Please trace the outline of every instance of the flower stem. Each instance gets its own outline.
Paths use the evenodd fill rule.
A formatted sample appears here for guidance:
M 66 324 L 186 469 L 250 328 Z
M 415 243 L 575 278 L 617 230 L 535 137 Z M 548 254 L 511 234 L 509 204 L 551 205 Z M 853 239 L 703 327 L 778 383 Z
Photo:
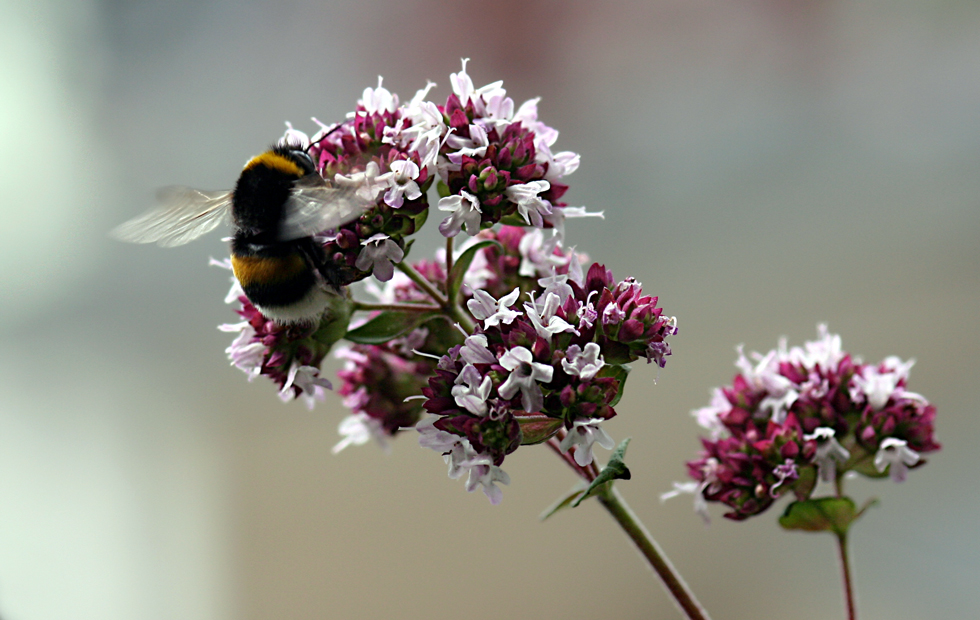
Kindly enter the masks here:
M 596 493 L 600 502 L 636 546 L 638 552 L 646 559 L 650 566 L 660 578 L 665 588 L 674 599 L 677 606 L 689 620 L 711 620 L 708 615 L 653 537 L 612 484 L 607 484 L 603 490 Z M 594 481 L 599 472 L 595 461 L 586 467 L 581 467 L 575 462 L 571 452 L 562 453 L 559 438 L 553 437 L 546 442 L 568 465 L 588 482 Z M 560 429 L 558 436 L 564 435 Z
M 847 620 L 856 620 L 857 617 L 856 613 L 855 600 L 850 567 L 849 557 L 847 547 L 847 535 L 842 533 L 837 535 L 839 555 L 841 566 L 846 608 L 847 608 Z
M 410 265 L 404 261 L 395 265 L 432 298 L 443 310 L 449 319 L 457 323 L 470 334 L 474 332 L 475 326 L 472 320 L 456 303 L 452 303 L 430 282 L 421 274 Z
M 447 278 L 450 278 L 452 273 L 453 265 L 454 237 L 446 237 L 446 270 Z M 455 303 L 455 299 L 449 298 L 449 303 Z
M 415 269 L 409 264 L 404 261 L 396 264 L 396 267 L 404 273 L 416 284 L 424 291 L 440 306 L 445 307 L 447 301 L 445 296 L 431 283 Z
M 416 312 L 432 312 L 441 310 L 440 306 L 425 304 L 398 303 L 390 304 L 370 303 L 354 301 L 354 311 L 393 311 Z
M 656 574 L 660 577 L 662 583 L 686 618 L 693 620 L 710 620 L 709 616 L 644 525 L 626 503 L 616 488 L 610 485 L 605 492 L 598 494 L 598 499 L 635 545 L 638 551 L 647 561 Z

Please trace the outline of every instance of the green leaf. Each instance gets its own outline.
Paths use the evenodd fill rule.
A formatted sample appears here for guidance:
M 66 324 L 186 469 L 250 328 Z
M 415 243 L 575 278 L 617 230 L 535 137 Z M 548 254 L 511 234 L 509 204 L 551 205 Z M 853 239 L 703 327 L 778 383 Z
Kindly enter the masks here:
M 586 490 L 585 493 L 572 503 L 571 507 L 576 507 L 587 498 L 599 492 L 599 488 L 616 479 L 630 480 L 631 474 L 624 461 L 625 453 L 631 438 L 626 438 L 619 445 L 613 453 L 608 464 L 604 467 L 596 478 L 592 482 Z
M 526 227 L 529 226 L 528 222 L 523 219 L 525 218 L 515 213 L 504 217 L 500 219 L 499 223 L 503 225 Z
M 444 198 L 450 196 L 450 190 L 448 186 L 444 182 L 440 180 L 437 184 L 437 192 L 440 198 Z
M 360 344 L 382 344 L 415 328 L 435 317 L 441 316 L 440 312 L 422 312 L 384 311 L 356 329 L 347 332 L 344 337 L 349 341 Z
M 792 489 L 798 500 L 803 501 L 809 498 L 817 484 L 818 470 L 816 466 L 811 465 L 800 468 L 798 472 L 798 479 L 792 484 Z
M 422 210 L 418 215 L 412 216 L 414 220 L 415 224 L 415 230 L 417 231 L 422 228 L 426 221 L 429 213 L 430 209 L 427 208 Z
M 452 273 L 449 274 L 447 286 L 448 290 L 448 299 L 452 300 L 456 299 L 464 277 L 477 252 L 491 245 L 497 246 L 503 252 L 503 246 L 495 240 L 483 240 L 474 244 L 465 250 L 456 260 L 453 266 Z
M 586 489 L 585 481 L 581 481 L 570 491 L 542 512 L 539 516 L 539 521 L 544 521 L 559 511 L 569 507 L 574 500 Z
M 619 385 L 617 393 L 612 402 L 609 402 L 610 406 L 614 406 L 618 404 L 622 397 L 626 380 L 631 369 L 630 365 L 624 364 L 607 364 L 599 371 L 598 376 L 615 378 L 619 381 Z
M 537 415 L 515 416 L 515 418 L 519 423 L 522 435 L 521 445 L 534 445 L 545 441 L 554 435 L 563 424 L 562 420 L 538 414 Z
M 840 536 L 846 535 L 849 527 L 855 521 L 871 506 L 875 504 L 877 500 L 871 500 L 862 507 L 860 511 L 856 510 L 853 500 L 847 497 L 824 497 L 809 500 L 792 502 L 779 519 L 779 523 L 784 529 L 808 531 L 812 532 L 827 531 Z

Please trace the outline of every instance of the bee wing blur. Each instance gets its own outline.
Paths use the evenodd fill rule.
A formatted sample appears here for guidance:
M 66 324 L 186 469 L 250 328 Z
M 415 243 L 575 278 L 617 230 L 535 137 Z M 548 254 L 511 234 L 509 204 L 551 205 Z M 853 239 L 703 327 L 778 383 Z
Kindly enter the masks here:
M 185 244 L 212 230 L 227 219 L 232 201 L 232 191 L 203 191 L 185 187 L 175 186 L 161 189 L 158 193 L 158 200 L 162 203 L 160 207 L 149 211 L 118 226 L 110 234 L 119 240 L 135 243 L 155 243 L 163 247 L 173 247 Z
M 336 228 L 357 218 L 374 203 L 357 196 L 356 187 L 338 187 L 330 185 L 317 174 L 311 174 L 295 182 L 293 191 L 285 205 L 284 217 L 280 225 L 278 239 L 284 241 L 310 236 Z

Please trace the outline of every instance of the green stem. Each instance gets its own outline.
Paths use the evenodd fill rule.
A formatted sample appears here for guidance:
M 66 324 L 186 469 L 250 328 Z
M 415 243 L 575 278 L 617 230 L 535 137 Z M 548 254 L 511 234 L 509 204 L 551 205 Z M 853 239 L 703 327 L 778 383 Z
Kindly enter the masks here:
M 710 620 L 708 615 L 652 536 L 628 505 L 614 486 L 610 485 L 605 492 L 598 494 L 598 500 L 620 526 L 636 547 L 638 552 L 646 559 L 650 566 L 659 577 L 662 583 L 686 617 L 691 620 Z
M 430 282 L 409 264 L 404 261 L 395 265 L 433 299 L 451 320 L 459 324 L 467 333 L 472 334 L 475 329 L 475 325 L 470 317 L 455 303 L 450 303 L 448 299 Z
M 839 555 L 841 566 L 846 608 L 848 620 L 856 620 L 857 616 L 856 614 L 855 599 L 850 568 L 849 556 L 847 548 L 847 534 L 837 534 Z
M 689 620 L 711 620 L 708 615 L 653 537 L 612 484 L 608 484 L 605 489 L 597 494 L 598 499 L 634 544 L 640 554 L 645 558 L 677 605 Z M 585 467 L 579 466 L 574 460 L 572 450 L 562 454 L 560 443 L 566 432 L 561 428 L 556 435 L 548 440 L 549 447 L 577 473 L 588 482 L 592 482 L 598 475 L 599 471 L 596 461 Z
M 446 271 L 447 279 L 451 277 L 453 266 L 454 237 L 446 237 Z M 455 299 L 449 298 L 447 301 L 451 304 L 455 304 Z M 447 290 L 449 288 L 447 284 Z
M 430 282 L 409 264 L 403 261 L 395 266 L 404 273 L 425 292 L 441 307 L 445 307 L 447 303 L 446 297 Z
M 398 303 L 394 304 L 385 304 L 354 301 L 354 311 L 395 311 L 418 312 L 432 312 L 440 310 L 440 306 L 424 304 Z

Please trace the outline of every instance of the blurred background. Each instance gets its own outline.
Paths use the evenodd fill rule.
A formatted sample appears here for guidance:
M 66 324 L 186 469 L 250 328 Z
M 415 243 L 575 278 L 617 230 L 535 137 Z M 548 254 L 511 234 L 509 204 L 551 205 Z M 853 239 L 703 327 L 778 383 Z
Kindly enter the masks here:
M 851 532 L 860 610 L 864 618 L 976 618 L 980 612 L 978 313 L 980 290 L 980 3 L 963 1 L 532 1 L 251 1 L 3 0 L 0 21 L 0 164 L 0 614 L 5 620 L 353 618 L 680 618 L 618 529 L 595 502 L 539 524 L 537 514 L 576 481 L 547 449 L 523 449 L 506 459 L 512 482 L 497 508 L 447 478 L 443 461 L 406 434 L 387 455 L 373 444 L 330 455 L 344 410 L 335 395 L 313 410 L 280 402 L 270 382 L 249 382 L 223 356 L 231 338 L 214 326 L 237 319 L 223 299 L 229 275 L 206 264 L 228 253 L 218 234 L 170 251 L 115 242 L 105 232 L 151 205 L 154 188 L 173 183 L 216 189 L 231 187 L 245 161 L 280 137 L 286 120 L 307 131 L 342 117 L 378 76 L 405 101 L 431 78 L 442 101 L 464 55 L 477 87 L 500 78 L 516 102 L 541 95 L 541 119 L 562 132 L 555 149 L 580 152 L 583 165 L 570 179 L 569 203 L 606 211 L 606 221 L 572 220 L 569 239 L 620 277 L 635 275 L 681 325 L 666 369 L 636 366 L 618 417 L 605 426 L 618 439 L 633 436 L 628 459 L 634 479 L 619 486 L 716 619 L 844 617 L 832 537 L 782 532 L 775 523 L 783 504 L 743 524 L 716 517 L 708 528 L 692 512 L 689 497 L 659 502 L 700 446 L 690 410 L 708 404 L 710 387 L 731 381 L 736 344 L 766 352 L 782 336 L 799 345 L 825 320 L 850 351 L 870 361 L 892 354 L 918 360 L 909 385 L 938 406 L 937 435 L 945 448 L 900 486 L 887 481 L 850 483 L 852 497 L 882 500 Z M 431 223 L 412 255 L 425 257 L 439 241 Z

